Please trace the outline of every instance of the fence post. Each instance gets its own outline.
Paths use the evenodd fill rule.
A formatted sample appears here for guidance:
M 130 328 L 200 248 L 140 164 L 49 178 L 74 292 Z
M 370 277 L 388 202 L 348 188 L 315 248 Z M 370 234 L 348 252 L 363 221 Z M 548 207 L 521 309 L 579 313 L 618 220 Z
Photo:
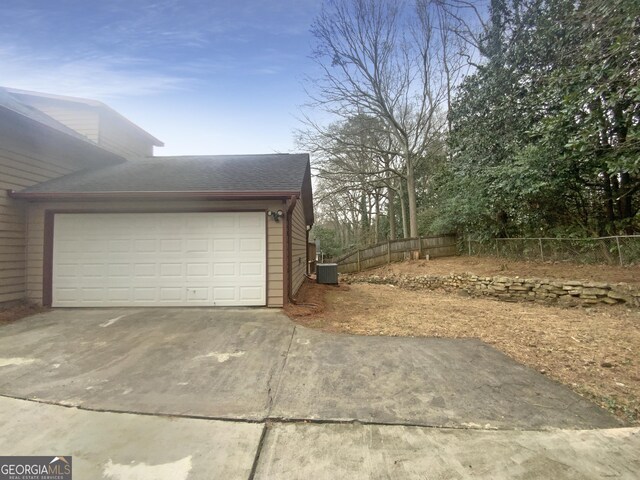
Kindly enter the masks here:
M 391 243 L 390 239 L 388 239 L 387 244 L 387 263 L 390 264 L 391 262 Z
M 543 239 L 539 238 L 539 245 L 541 257 L 541 259 L 544 263 L 544 256 L 543 249 L 542 240 Z
M 360 272 L 361 272 L 361 266 L 360 249 L 358 249 L 357 254 L 357 271 Z
M 616 236 L 616 241 L 619 257 L 620 266 L 623 266 L 623 259 L 620 244 L 619 240 L 619 236 Z
M 422 237 L 418 236 L 418 259 L 420 259 L 422 255 Z

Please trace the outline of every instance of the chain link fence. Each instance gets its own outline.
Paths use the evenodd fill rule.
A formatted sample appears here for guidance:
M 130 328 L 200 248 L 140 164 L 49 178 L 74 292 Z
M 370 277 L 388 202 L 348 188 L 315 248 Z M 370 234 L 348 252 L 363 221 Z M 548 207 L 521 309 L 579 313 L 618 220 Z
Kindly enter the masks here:
M 568 261 L 587 264 L 605 264 L 626 266 L 640 264 L 640 235 L 630 235 L 626 236 L 619 236 L 588 238 L 499 238 L 487 240 L 476 240 L 467 237 L 459 246 L 461 252 L 469 255 L 494 256 L 518 260 L 547 261 Z

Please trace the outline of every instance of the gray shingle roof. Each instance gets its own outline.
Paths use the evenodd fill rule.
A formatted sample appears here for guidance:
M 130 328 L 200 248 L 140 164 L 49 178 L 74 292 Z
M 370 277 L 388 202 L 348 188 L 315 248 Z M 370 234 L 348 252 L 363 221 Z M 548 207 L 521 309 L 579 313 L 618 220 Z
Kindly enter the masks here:
M 79 172 L 29 187 L 20 193 L 86 193 L 109 192 L 240 192 L 267 191 L 302 192 L 309 161 L 309 154 L 268 154 L 262 155 L 197 156 L 157 157 L 141 160 L 135 160 L 95 170 Z

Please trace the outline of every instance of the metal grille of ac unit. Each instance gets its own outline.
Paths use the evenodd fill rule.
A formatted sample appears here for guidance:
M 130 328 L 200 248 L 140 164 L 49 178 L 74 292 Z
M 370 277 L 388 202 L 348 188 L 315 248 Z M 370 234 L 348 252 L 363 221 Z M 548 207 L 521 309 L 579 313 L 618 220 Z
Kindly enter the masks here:
M 322 284 L 338 284 L 338 265 L 334 263 L 330 264 L 318 264 L 316 267 L 317 283 Z

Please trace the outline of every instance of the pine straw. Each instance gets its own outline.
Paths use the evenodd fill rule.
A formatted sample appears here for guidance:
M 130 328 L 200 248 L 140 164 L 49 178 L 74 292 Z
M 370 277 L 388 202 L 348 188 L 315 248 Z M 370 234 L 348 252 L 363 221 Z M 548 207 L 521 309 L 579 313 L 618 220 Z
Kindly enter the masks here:
M 422 275 L 447 275 L 451 273 L 460 274 L 471 272 L 476 275 L 483 276 L 518 276 L 522 278 L 549 278 L 569 280 L 596 281 L 614 283 L 623 282 L 633 284 L 640 284 L 640 265 L 623 266 L 594 264 L 579 264 L 571 262 L 547 262 L 519 261 L 493 257 L 470 256 L 455 256 L 424 260 L 414 260 L 396 263 L 369 270 L 364 273 L 382 275 L 386 273 Z

